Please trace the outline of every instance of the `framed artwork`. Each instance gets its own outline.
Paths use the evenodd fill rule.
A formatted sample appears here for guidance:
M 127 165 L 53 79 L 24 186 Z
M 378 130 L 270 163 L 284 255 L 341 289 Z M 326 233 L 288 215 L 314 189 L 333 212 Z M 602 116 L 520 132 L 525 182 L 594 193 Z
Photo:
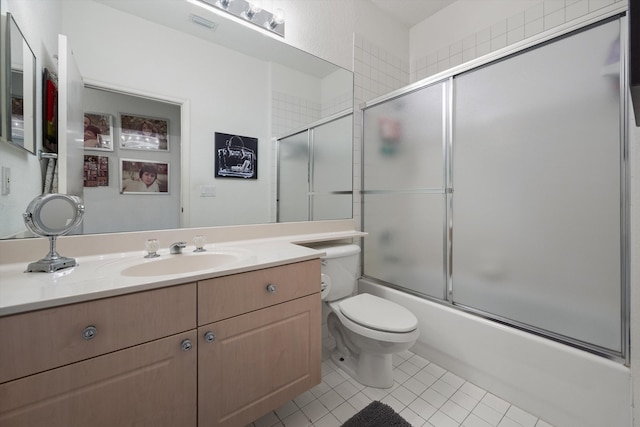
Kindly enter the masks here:
M 84 117 L 84 146 L 85 150 L 113 151 L 113 116 L 108 114 L 85 112 Z
M 55 76 L 46 68 L 44 69 L 43 84 L 43 141 L 42 143 L 44 152 L 54 153 L 58 153 L 58 114 L 57 110 L 58 100 L 58 96 L 57 81 Z
M 85 155 L 84 158 L 84 187 L 94 187 L 109 186 L 109 159 L 107 156 Z
M 120 159 L 120 179 L 121 177 L 120 190 L 120 194 L 169 194 L 170 175 L 169 174 L 169 163 L 135 159 Z
M 215 177 L 241 178 L 248 179 L 257 179 L 258 175 L 257 148 L 258 139 L 256 138 L 216 132 L 214 137 L 215 151 Z
M 140 150 L 169 151 L 168 128 L 169 125 L 168 120 L 120 113 L 120 147 L 124 149 Z

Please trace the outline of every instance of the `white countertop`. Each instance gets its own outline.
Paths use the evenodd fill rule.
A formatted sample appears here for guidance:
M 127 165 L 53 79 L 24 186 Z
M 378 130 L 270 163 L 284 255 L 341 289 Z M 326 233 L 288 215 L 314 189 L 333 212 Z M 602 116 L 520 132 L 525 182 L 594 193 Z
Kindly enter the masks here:
M 189 273 L 154 276 L 131 277 L 120 274 L 122 270 L 133 265 L 174 257 L 187 256 L 194 251 L 194 246 L 190 245 L 183 249 L 184 255 L 170 255 L 166 248 L 157 252 L 162 256 L 154 259 L 144 259 L 145 251 L 139 251 L 81 257 L 76 257 L 77 266 L 52 273 L 25 273 L 28 263 L 21 262 L 0 265 L 0 316 L 46 308 L 174 285 L 296 262 L 319 258 L 324 252 L 295 244 L 317 242 L 360 236 L 366 233 L 354 232 L 338 232 L 291 236 L 283 238 L 271 238 L 239 241 L 204 245 L 208 252 L 228 252 L 238 256 L 237 260 L 221 266 Z

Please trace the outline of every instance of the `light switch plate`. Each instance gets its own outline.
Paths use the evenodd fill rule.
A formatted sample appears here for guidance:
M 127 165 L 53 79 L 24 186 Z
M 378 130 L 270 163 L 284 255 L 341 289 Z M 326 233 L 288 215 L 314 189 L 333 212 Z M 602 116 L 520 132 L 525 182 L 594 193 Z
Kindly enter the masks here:
M 216 195 L 216 187 L 213 185 L 202 185 L 200 191 L 200 197 L 215 197 Z
M 11 181 L 10 168 L 8 167 L 2 166 L 1 169 L 1 177 L 2 181 L 1 186 L 1 193 L 2 195 L 6 195 L 10 194 L 10 185 Z

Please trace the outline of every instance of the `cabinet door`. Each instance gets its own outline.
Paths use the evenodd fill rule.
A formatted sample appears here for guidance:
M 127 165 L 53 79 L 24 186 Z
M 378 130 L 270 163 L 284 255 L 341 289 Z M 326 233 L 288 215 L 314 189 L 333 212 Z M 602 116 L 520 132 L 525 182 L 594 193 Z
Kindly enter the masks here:
M 34 375 L 0 385 L 0 425 L 4 427 L 75 427 L 147 426 L 152 427 L 196 426 L 197 405 L 196 367 L 197 357 L 196 334 L 194 330 Z M 183 350 L 184 340 L 190 340 L 192 348 Z
M 204 326 L 198 329 L 200 341 L 198 357 L 199 375 L 198 382 L 199 426 L 242 426 L 251 422 L 319 383 L 321 379 L 321 305 L 320 294 L 312 295 Z M 216 336 L 212 342 L 206 340 L 207 333 L 212 333 Z

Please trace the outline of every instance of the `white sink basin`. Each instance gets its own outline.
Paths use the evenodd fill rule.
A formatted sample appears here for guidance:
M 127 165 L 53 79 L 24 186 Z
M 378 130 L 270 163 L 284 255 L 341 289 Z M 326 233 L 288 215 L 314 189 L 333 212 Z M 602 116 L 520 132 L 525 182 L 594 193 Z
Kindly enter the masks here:
M 182 274 L 212 269 L 224 266 L 240 260 L 240 256 L 235 254 L 214 252 L 205 252 L 201 253 L 187 253 L 172 255 L 164 255 L 158 258 L 146 260 L 143 262 L 127 267 L 120 272 L 121 275 L 131 277 L 158 276 L 178 274 Z

